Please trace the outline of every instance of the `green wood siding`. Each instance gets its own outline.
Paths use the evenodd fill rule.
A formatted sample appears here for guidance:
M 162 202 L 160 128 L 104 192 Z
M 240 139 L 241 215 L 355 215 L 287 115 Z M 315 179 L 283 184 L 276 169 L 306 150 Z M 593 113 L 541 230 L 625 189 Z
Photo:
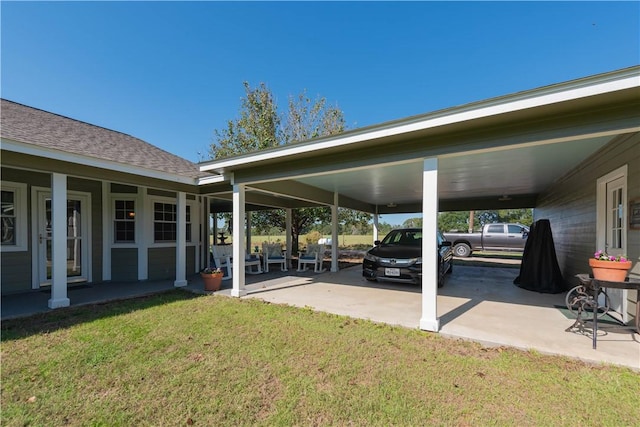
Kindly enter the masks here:
M 176 251 L 175 247 L 167 247 L 165 248 L 149 248 L 148 257 L 148 280 L 152 280 L 175 279 L 176 275 L 175 264 L 176 266 Z M 186 249 L 186 275 L 189 276 L 195 271 L 195 247 L 189 245 Z
M 557 256 L 564 278 L 573 285 L 578 283 L 574 274 L 589 272 L 588 259 L 596 249 L 596 237 L 597 203 L 596 198 L 598 178 L 624 165 L 628 165 L 627 188 L 628 200 L 640 200 L 640 132 L 620 136 L 597 152 L 555 184 L 539 197 L 534 213 L 535 219 L 550 219 Z M 627 255 L 635 263 L 629 277 L 640 278 L 640 230 L 627 230 Z M 628 313 L 635 316 L 636 291 L 628 291 Z
M 111 262 L 112 266 L 111 277 L 111 281 L 121 281 L 126 282 L 138 280 L 138 248 L 111 248 Z
M 31 287 L 32 276 L 31 271 L 31 256 L 29 250 L 24 252 L 2 252 L 1 265 L 2 294 L 14 293 L 19 292 L 29 291 Z

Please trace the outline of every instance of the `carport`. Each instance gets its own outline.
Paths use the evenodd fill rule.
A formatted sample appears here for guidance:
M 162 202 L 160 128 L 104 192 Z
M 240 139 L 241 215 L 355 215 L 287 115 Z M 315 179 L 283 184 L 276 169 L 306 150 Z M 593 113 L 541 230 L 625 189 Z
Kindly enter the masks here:
M 212 175 L 200 180 L 200 188 L 210 212 L 233 212 L 233 234 L 242 241 L 246 238 L 245 213 L 254 209 L 279 208 L 290 209 L 307 206 L 331 206 L 333 217 L 333 241 L 337 243 L 337 207 L 350 208 L 374 214 L 374 240 L 378 215 L 396 213 L 423 213 L 423 258 L 434 263 L 423 263 L 420 329 L 440 331 L 437 299 L 436 233 L 438 211 L 536 207 L 539 195 L 570 171 L 580 167 L 585 160 L 623 135 L 640 131 L 638 98 L 640 67 L 626 69 L 461 106 L 277 148 L 201 164 L 199 169 Z M 238 297 L 246 294 L 244 274 L 234 274 L 231 295 Z M 244 271 L 243 245 L 234 245 L 233 268 L 235 272 Z M 337 245 L 332 246 L 332 271 L 337 271 Z

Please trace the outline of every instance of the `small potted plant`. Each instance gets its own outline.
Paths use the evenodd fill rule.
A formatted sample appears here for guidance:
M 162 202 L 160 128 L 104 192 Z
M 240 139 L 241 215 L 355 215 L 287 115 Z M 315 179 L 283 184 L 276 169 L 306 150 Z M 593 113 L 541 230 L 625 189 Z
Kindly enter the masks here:
M 619 255 L 615 256 L 609 255 L 603 250 L 599 250 L 594 253 L 594 257 L 589 259 L 589 264 L 592 269 L 594 278 L 599 280 L 617 282 L 621 282 L 625 280 L 628 270 L 631 269 L 632 263 L 625 255 Z
M 208 267 L 202 270 L 200 274 L 203 280 L 204 284 L 204 291 L 217 291 L 220 289 L 223 275 L 222 269 L 218 268 L 210 268 Z

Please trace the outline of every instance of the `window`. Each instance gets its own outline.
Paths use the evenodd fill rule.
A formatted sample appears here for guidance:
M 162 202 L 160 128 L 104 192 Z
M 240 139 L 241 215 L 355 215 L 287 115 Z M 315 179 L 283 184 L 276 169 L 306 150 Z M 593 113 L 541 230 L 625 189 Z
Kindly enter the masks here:
M 154 242 L 176 242 L 177 219 L 176 204 L 155 202 L 154 205 Z M 191 221 L 190 206 L 186 205 L 186 241 L 191 242 Z
M 26 184 L 2 182 L 0 194 L 0 221 L 1 225 L 0 236 L 0 245 L 3 251 L 27 251 L 27 234 L 26 217 L 27 213 L 26 194 Z
M 504 233 L 504 228 L 502 224 L 498 225 L 489 225 L 488 230 L 487 228 L 487 233 Z
M 114 227 L 114 243 L 135 243 L 135 200 L 115 200 Z
M 15 227 L 16 221 L 16 205 L 15 201 L 16 197 L 15 191 L 7 190 L 1 190 L 1 245 L 15 245 L 16 243 Z
M 508 233 L 513 234 L 523 233 L 524 231 L 523 227 L 517 225 L 509 224 L 508 227 Z

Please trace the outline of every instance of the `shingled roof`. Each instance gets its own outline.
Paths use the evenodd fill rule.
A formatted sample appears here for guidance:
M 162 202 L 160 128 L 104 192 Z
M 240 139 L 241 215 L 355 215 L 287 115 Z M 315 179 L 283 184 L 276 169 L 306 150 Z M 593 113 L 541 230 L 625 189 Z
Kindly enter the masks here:
M 2 98 L 0 105 L 0 135 L 4 138 L 14 141 L 66 152 L 163 172 L 194 178 L 207 175 L 200 172 L 196 164 L 161 149 L 142 140 L 129 135 L 10 101 Z

